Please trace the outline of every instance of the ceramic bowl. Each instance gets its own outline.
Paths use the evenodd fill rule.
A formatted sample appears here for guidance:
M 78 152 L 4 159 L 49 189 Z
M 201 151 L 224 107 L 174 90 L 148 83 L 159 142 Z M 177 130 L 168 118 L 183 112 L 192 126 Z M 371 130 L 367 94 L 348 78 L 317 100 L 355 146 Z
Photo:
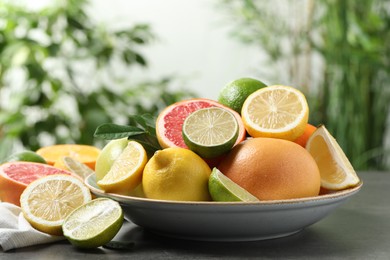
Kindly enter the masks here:
M 85 181 L 93 194 L 98 197 L 107 197 L 117 201 L 121 204 L 126 219 L 152 232 L 162 235 L 177 238 L 207 241 L 241 241 L 262 240 L 287 236 L 298 232 L 324 218 L 361 189 L 362 183 L 355 187 L 325 195 L 307 198 L 249 203 L 235 202 L 186 202 L 158 200 L 107 193 L 97 187 L 95 174 L 91 174 Z

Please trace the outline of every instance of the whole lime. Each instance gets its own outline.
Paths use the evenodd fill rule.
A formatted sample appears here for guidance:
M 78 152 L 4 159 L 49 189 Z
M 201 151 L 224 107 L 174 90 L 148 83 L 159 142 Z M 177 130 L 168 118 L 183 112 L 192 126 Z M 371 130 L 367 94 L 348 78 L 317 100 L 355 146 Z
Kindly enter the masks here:
M 33 162 L 47 164 L 46 160 L 41 156 L 34 152 L 32 151 L 27 150 L 19 152 L 18 152 L 11 155 L 7 158 L 6 158 L 4 162 L 11 162 L 18 161 Z
M 219 94 L 218 102 L 224 105 L 229 107 L 239 113 L 241 113 L 241 109 L 244 102 L 248 96 L 257 90 L 267 86 L 262 82 L 252 78 L 239 78 L 229 83 L 223 87 Z

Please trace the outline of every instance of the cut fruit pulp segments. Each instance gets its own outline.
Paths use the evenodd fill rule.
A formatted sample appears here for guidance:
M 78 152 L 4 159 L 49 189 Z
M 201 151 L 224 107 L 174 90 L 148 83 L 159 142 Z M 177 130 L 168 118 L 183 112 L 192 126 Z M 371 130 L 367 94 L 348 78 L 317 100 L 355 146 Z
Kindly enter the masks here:
M 233 110 L 221 104 L 216 101 L 211 100 L 202 98 L 196 98 L 178 102 L 171 105 L 166 108 L 160 114 L 157 120 L 156 129 L 160 144 L 163 148 L 174 147 L 188 148 L 183 139 L 182 134 L 182 128 L 185 118 L 193 112 L 203 108 L 216 107 L 220 107 L 228 109 L 236 118 L 239 123 L 239 133 L 236 144 L 244 139 L 245 139 L 246 133 L 243 123 L 239 114 Z
M 189 103 L 184 106 L 175 107 L 170 114 L 166 115 L 164 119 L 165 123 L 164 126 L 166 130 L 166 135 L 177 147 L 187 148 L 182 137 L 182 126 L 187 116 L 193 112 L 202 108 L 212 107 L 213 105 L 207 102 L 197 101 L 199 102 L 193 102 Z

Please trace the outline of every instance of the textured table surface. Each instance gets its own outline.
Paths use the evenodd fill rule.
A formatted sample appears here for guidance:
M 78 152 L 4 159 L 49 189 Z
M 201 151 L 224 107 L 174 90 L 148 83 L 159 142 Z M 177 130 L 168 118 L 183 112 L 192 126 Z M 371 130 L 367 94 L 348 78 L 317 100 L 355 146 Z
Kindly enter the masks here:
M 6 252 L 0 251 L 0 260 L 13 259 L 91 259 L 95 260 L 102 259 L 124 259 L 128 258 L 141 259 L 243 259 L 251 258 L 266 259 L 390 259 L 390 172 L 358 172 L 364 184 L 360 192 L 327 217 L 297 234 L 288 237 L 270 240 L 250 242 L 206 242 L 179 240 L 155 235 L 131 223 L 125 223 L 117 237 L 126 240 L 132 240 L 136 243 L 132 249 L 123 251 L 111 250 L 101 248 L 87 251 L 80 250 L 75 248 L 65 241 L 50 244 L 17 249 Z

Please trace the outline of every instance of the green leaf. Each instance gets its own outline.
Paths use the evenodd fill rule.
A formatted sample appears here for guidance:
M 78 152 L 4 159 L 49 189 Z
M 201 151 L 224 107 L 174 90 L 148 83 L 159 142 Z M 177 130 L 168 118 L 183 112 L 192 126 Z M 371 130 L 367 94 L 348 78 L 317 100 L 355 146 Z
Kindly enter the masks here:
M 118 139 L 131 136 L 138 135 L 145 133 L 146 132 L 142 129 L 134 126 L 127 126 L 114 124 L 110 123 L 99 125 L 95 131 L 94 136 L 102 138 L 108 140 Z

